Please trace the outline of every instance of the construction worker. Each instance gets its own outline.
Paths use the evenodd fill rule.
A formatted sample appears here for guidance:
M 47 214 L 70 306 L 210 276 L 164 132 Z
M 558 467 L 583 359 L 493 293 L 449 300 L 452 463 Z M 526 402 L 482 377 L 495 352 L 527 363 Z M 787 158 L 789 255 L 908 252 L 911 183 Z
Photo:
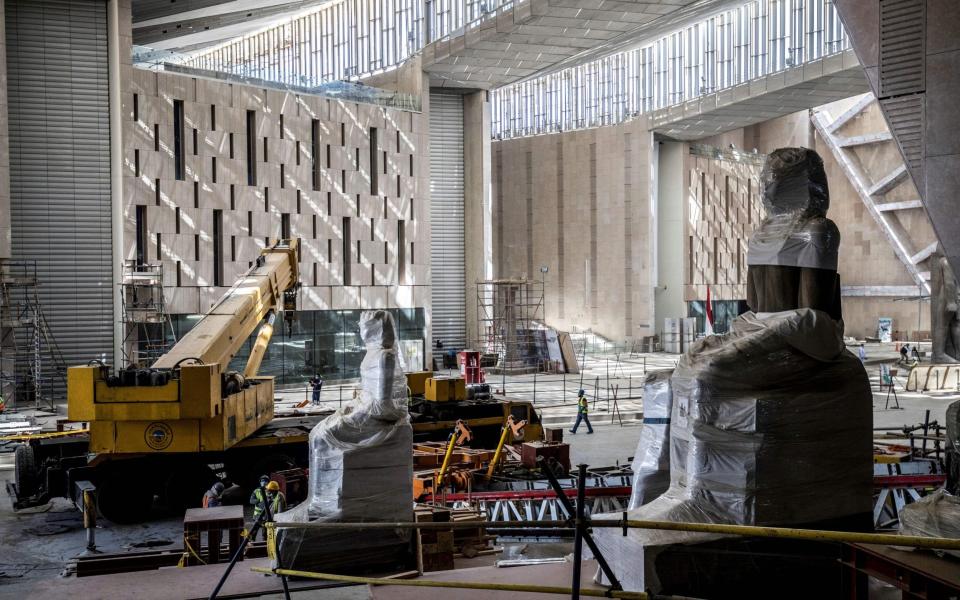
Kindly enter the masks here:
M 578 410 L 577 417 L 574 427 L 569 431 L 575 435 L 581 422 L 581 421 L 585 422 L 588 428 L 588 434 L 592 434 L 593 432 L 592 426 L 589 420 L 588 413 L 588 401 L 584 390 L 580 389 L 578 392 Z
M 212 508 L 222 506 L 222 495 L 225 488 L 224 483 L 217 481 L 204 495 L 202 504 L 203 508 Z
M 268 475 L 262 475 L 259 480 L 258 486 L 253 491 L 248 502 L 254 507 L 254 518 L 256 519 L 263 511 L 265 496 L 265 486 L 269 483 L 270 479 Z
M 269 502 L 270 506 L 271 515 L 275 516 L 279 513 L 285 511 L 287 507 L 285 495 L 280 490 L 279 484 L 275 481 L 270 481 L 266 486 L 267 498 Z
M 279 486 L 277 482 L 271 481 L 267 475 L 262 475 L 259 481 L 259 486 L 251 493 L 250 502 L 254 507 L 253 517 L 256 522 L 269 504 L 271 517 L 286 509 L 286 502 L 285 497 L 279 490 Z M 260 531 L 261 539 L 266 539 L 266 532 L 265 528 L 261 526 Z
M 254 508 L 253 512 L 254 522 L 257 521 L 265 510 L 266 502 L 266 487 L 270 482 L 269 476 L 263 474 L 259 480 L 259 484 L 253 491 L 250 497 L 250 503 Z M 266 539 L 266 532 L 261 523 L 259 531 L 262 539 Z
M 320 396 L 323 384 L 323 380 L 321 376 L 317 374 L 310 380 L 310 384 L 312 389 L 312 403 L 315 407 L 320 405 Z
M 909 352 L 910 349 L 909 344 L 903 344 L 900 349 L 900 358 L 898 363 L 906 365 L 908 364 Z

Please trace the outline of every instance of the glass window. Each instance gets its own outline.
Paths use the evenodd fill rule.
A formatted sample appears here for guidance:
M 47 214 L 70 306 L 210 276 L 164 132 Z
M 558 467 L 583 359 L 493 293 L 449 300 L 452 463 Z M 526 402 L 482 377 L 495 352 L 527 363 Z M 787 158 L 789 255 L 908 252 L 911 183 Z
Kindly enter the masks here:
M 277 385 L 295 385 L 304 383 L 316 373 L 330 380 L 351 379 L 359 377 L 360 365 L 366 351 L 359 334 L 360 310 L 340 311 L 296 311 L 288 322 L 281 313 L 278 317 L 272 339 L 259 370 L 259 375 L 275 377 Z M 426 339 L 424 309 L 391 309 L 407 359 L 418 352 L 422 358 Z M 172 324 L 178 340 L 200 321 L 201 315 L 172 315 Z M 259 328 L 242 346 L 230 364 L 229 369 L 243 372 Z M 408 368 L 421 369 L 422 365 L 408 363 Z
M 726 301 L 712 300 L 713 326 L 714 333 L 720 334 L 729 332 L 731 324 L 737 316 L 750 310 L 745 301 L 739 300 Z M 697 321 L 697 330 L 701 332 L 705 331 L 705 300 L 695 300 L 687 303 L 688 309 L 688 317 L 695 317 Z
M 492 99 L 496 111 L 493 123 L 493 137 L 504 138 L 619 122 L 633 115 L 671 106 L 699 95 L 711 93 L 848 48 L 849 44 L 832 0 L 753 0 L 662 37 L 643 47 L 616 54 L 492 91 Z

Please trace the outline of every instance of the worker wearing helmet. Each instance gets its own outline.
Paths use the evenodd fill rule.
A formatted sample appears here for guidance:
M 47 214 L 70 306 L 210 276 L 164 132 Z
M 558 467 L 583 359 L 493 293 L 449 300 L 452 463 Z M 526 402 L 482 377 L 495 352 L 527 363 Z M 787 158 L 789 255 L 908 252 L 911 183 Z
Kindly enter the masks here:
M 277 482 L 271 480 L 266 486 L 267 497 L 270 504 L 270 510 L 272 515 L 275 515 L 286 510 L 286 499 Z
M 249 502 L 254 508 L 253 516 L 256 520 L 264 511 L 266 492 L 265 488 L 270 481 L 270 478 L 266 475 L 262 475 L 259 480 L 258 486 L 252 492 Z
M 279 485 L 274 481 L 270 480 L 267 475 L 260 476 L 259 485 L 251 494 L 250 501 L 254 508 L 253 515 L 255 521 L 259 519 L 269 504 L 271 517 L 286 509 L 286 503 L 285 496 L 279 490 Z M 266 529 L 261 526 L 260 531 L 262 539 L 266 539 Z
M 571 433 L 576 434 L 578 428 L 581 422 L 585 422 L 588 428 L 588 434 L 592 434 L 593 432 L 592 426 L 588 417 L 588 401 L 584 390 L 580 389 L 578 392 L 578 411 L 575 424 L 570 431 Z
M 218 481 L 204 494 L 202 505 L 205 508 L 212 508 L 222 506 L 222 495 L 225 488 L 224 484 Z

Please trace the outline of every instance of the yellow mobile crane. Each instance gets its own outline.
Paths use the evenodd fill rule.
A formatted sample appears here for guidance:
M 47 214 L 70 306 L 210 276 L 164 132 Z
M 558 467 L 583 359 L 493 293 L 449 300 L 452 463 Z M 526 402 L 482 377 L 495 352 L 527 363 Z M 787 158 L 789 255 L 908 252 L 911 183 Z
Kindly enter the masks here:
M 305 463 L 305 436 L 315 421 L 274 419 L 274 380 L 257 374 L 280 310 L 292 311 L 298 282 L 298 240 L 280 240 L 265 248 L 251 269 L 212 307 L 186 335 L 148 369 L 126 369 L 116 373 L 97 361 L 68 369 L 67 386 L 68 416 L 71 421 L 89 423 L 89 439 L 58 438 L 17 448 L 15 501 L 20 507 L 38 503 L 54 495 L 70 496 L 77 481 L 90 480 L 97 486 L 99 509 L 107 518 L 121 523 L 144 519 L 157 497 L 173 511 L 195 505 L 217 476 L 211 465 L 223 465 L 230 480 L 249 485 L 260 474 Z M 259 332 L 243 372 L 230 371 L 228 365 L 259 326 Z
M 273 418 L 274 383 L 272 377 L 256 377 L 271 336 L 276 312 L 283 307 L 284 294 L 298 282 L 297 239 L 276 243 L 262 252 L 256 263 L 200 320 L 193 328 L 148 370 L 111 376 L 107 368 L 95 365 L 68 368 L 68 416 L 70 420 L 90 423 L 90 452 L 97 454 L 223 451 L 248 437 Z M 259 325 L 260 331 L 243 373 L 228 370 L 231 361 Z

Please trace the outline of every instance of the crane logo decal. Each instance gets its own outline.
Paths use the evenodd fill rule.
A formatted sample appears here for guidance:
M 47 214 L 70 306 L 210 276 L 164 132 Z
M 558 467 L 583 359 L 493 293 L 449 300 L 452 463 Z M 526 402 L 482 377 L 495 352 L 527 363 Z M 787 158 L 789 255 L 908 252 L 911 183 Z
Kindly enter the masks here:
M 165 449 L 171 445 L 173 437 L 172 429 L 166 423 L 160 422 L 154 422 L 147 426 L 144 436 L 146 444 L 152 449 L 157 450 L 161 450 Z

